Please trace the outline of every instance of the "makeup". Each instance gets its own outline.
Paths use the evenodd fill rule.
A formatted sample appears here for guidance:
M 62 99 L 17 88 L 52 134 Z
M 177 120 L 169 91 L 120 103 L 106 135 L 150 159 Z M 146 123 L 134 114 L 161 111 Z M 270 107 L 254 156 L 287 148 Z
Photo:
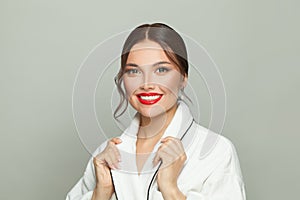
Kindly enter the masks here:
M 141 93 L 136 95 L 138 99 L 140 102 L 141 103 L 147 105 L 152 105 L 156 103 L 161 99 L 163 95 L 158 93 Z

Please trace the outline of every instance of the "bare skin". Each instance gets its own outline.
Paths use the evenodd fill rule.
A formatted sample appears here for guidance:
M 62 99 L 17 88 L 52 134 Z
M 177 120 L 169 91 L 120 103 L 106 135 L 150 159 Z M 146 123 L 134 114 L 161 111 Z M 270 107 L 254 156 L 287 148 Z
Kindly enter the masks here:
M 178 91 L 186 85 L 187 77 L 182 75 L 175 66 L 168 58 L 159 44 L 152 41 L 145 40 L 134 45 L 130 51 L 126 64 L 132 63 L 124 68 L 126 72 L 123 77 L 127 97 L 131 105 L 136 111 L 140 113 L 140 125 L 137 136 L 136 147 L 136 154 L 146 153 L 150 153 L 162 136 L 172 119 L 177 109 L 177 98 Z M 177 183 L 177 179 L 186 159 L 186 155 L 184 149 L 180 140 L 173 137 L 168 137 L 163 139 L 154 159 L 152 164 L 157 165 L 160 160 L 162 164 L 158 172 L 157 181 L 159 189 L 165 199 L 187 199 L 179 189 Z M 97 180 L 97 184 L 93 194 L 93 200 L 99 199 L 100 200 L 110 199 L 113 193 L 113 188 L 112 181 L 110 177 L 109 169 L 116 169 L 119 156 L 116 146 L 120 141 L 116 139 L 109 143 L 103 152 L 98 155 L 98 159 L 94 159 Z M 142 93 L 156 93 L 163 95 L 160 101 L 151 106 L 142 104 L 138 99 L 137 95 Z M 138 173 L 140 173 L 148 156 L 137 156 L 137 163 Z M 159 61 L 163 62 L 163 65 L 155 65 Z
M 177 107 L 175 104 L 164 116 L 158 116 L 154 119 L 151 119 L 147 117 L 143 116 L 141 116 L 140 125 L 141 123 L 138 133 L 138 135 L 136 143 L 136 158 L 138 171 L 138 175 L 140 175 L 140 173 L 148 157 L 149 153 L 151 153 L 152 152 L 154 147 L 161 138 L 172 119 L 176 111 Z M 157 130 L 157 134 L 152 134 L 156 132 L 152 130 Z
M 118 167 L 118 163 L 120 159 L 120 155 L 116 145 L 122 142 L 121 139 L 117 138 L 112 138 L 107 144 L 106 148 L 99 154 L 93 159 L 96 177 L 96 186 L 93 193 L 92 200 L 109 200 L 114 192 L 113 186 L 110 174 L 110 167 L 111 169 L 115 169 Z
M 140 126 L 137 137 L 136 148 L 136 154 L 145 153 L 150 153 L 162 136 L 175 114 L 177 107 L 178 91 L 186 85 L 187 81 L 187 76 L 183 76 L 178 69 L 166 55 L 160 45 L 152 41 L 146 40 L 133 46 L 128 57 L 127 62 L 132 64 L 125 68 L 127 73 L 124 76 L 124 84 L 128 99 L 133 108 L 140 113 Z M 186 159 L 186 155 L 180 140 L 172 137 L 168 137 L 163 139 L 153 162 L 156 166 L 160 160 L 163 163 L 158 172 L 157 179 L 159 189 L 165 199 L 186 199 L 184 195 L 179 189 L 177 185 L 177 179 Z M 138 100 L 137 95 L 141 93 L 157 93 L 163 95 L 162 99 L 154 105 L 144 105 Z M 137 157 L 137 164 L 139 175 L 147 158 L 147 155 Z M 165 62 L 163 65 L 154 66 L 153 64 L 159 61 Z
M 161 142 L 161 146 L 159 147 L 155 157 L 153 161 L 155 167 L 159 162 L 161 160 L 163 164 L 161 166 L 158 172 L 157 179 L 158 186 L 163 195 L 164 199 L 186 199 L 185 195 L 180 191 L 177 185 L 177 180 L 180 172 L 187 158 L 181 141 L 177 138 L 172 137 L 168 136 L 170 137 L 163 138 Z M 143 135 L 139 140 L 139 135 L 136 144 L 136 154 L 146 154 L 142 156 L 137 156 L 137 160 L 138 174 L 140 175 L 142 168 L 148 157 L 147 154 L 151 153 L 153 149 L 156 144 L 160 139 L 175 113 L 177 107 L 175 104 L 165 115 L 169 116 L 159 116 L 155 119 L 158 121 L 163 121 L 158 118 L 167 118 L 165 125 L 157 135 L 154 136 L 150 135 L 147 139 L 147 135 L 143 132 L 137 133 Z M 145 131 L 151 131 L 151 123 L 150 123 L 141 130 Z M 141 117 L 141 120 L 146 118 L 145 117 Z

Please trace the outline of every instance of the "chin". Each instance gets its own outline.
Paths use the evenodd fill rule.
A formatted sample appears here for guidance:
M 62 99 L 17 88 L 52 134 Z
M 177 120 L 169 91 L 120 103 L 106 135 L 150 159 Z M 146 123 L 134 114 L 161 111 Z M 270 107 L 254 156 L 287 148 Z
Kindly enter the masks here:
M 152 105 L 143 105 L 138 99 L 134 99 L 132 98 L 130 102 L 131 106 L 140 114 L 145 117 L 154 118 L 158 116 L 166 114 L 166 113 L 176 105 L 177 105 L 177 100 L 172 98 L 173 99 L 168 99 L 168 101 L 165 100 L 167 99 L 163 99 L 159 100 L 162 102 L 158 102 Z
M 173 104 L 175 105 L 170 105 L 166 107 L 158 104 L 157 105 L 146 108 L 145 107 L 141 107 L 138 109 L 136 109 L 142 116 L 146 117 L 153 118 L 161 116 L 163 116 L 174 107 L 177 103 Z
M 167 109 L 163 107 L 160 105 L 153 105 L 149 107 L 139 107 L 137 110 L 142 116 L 147 117 L 153 118 L 164 114 L 166 113 Z

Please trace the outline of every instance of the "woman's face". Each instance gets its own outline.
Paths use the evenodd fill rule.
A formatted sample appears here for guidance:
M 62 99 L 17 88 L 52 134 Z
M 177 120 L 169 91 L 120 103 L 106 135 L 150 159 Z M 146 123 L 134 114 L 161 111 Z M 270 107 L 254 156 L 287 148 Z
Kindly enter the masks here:
M 175 64 L 170 61 L 159 44 L 145 39 L 145 41 L 135 44 L 130 51 L 126 64 L 123 77 L 124 85 L 127 97 L 132 107 L 145 117 L 154 117 L 167 112 L 169 110 L 176 105 L 179 90 L 186 86 L 187 78 L 180 73 L 176 67 Z

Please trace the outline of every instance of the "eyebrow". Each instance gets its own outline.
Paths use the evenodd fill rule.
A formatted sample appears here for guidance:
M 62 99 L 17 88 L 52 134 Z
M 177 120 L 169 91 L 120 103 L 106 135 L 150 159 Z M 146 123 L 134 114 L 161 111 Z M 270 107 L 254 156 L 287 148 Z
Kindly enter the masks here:
M 170 62 L 164 61 L 161 61 L 157 62 L 149 66 L 156 66 L 162 64 L 172 64 Z M 125 63 L 125 68 L 127 66 L 138 67 L 140 66 L 134 63 L 127 63 L 126 65 Z M 146 66 L 148 66 L 147 64 Z

